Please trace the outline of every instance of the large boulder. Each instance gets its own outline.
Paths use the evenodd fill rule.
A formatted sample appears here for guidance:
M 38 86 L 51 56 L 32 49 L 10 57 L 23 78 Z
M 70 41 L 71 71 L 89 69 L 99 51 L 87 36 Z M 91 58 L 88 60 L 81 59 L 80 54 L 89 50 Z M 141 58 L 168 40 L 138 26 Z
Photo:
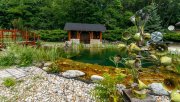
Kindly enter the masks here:
M 101 76 L 97 75 L 92 75 L 91 78 L 92 81 L 99 81 L 105 79 Z
M 83 76 L 85 75 L 85 73 L 81 71 L 77 70 L 68 70 L 64 72 L 63 71 L 62 76 L 68 78 L 73 78 Z
M 163 83 L 153 83 L 149 85 L 149 87 L 153 92 L 154 94 L 159 95 L 169 95 L 168 91 L 165 90 L 162 84 Z

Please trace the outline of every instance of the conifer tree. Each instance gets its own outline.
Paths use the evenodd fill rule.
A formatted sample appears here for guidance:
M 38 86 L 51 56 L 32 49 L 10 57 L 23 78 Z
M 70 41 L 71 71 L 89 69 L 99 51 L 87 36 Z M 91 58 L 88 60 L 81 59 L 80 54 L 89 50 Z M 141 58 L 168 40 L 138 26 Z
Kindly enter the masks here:
M 158 8 L 157 10 L 157 5 L 154 3 L 151 4 L 151 5 L 147 7 L 148 10 L 150 14 L 149 16 L 149 20 L 147 22 L 145 26 L 145 31 L 151 33 L 155 31 L 161 31 L 162 27 L 161 24 L 162 22 L 160 17 L 157 12 Z

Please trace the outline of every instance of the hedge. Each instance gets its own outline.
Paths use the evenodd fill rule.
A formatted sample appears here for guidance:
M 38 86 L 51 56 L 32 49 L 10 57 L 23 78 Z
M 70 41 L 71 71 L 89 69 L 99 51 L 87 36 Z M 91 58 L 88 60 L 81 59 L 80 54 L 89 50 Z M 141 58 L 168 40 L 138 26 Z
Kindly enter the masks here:
M 61 42 L 66 41 L 68 37 L 67 36 L 67 32 L 63 30 L 39 30 L 35 31 L 35 32 L 40 35 L 41 39 L 41 40 L 49 42 Z
M 166 34 L 164 34 L 164 40 L 169 41 L 180 42 L 180 32 L 166 32 Z
M 49 42 L 63 42 L 67 40 L 68 40 L 68 36 L 67 31 L 62 30 L 58 29 L 56 30 L 39 30 L 35 31 L 36 33 L 40 35 L 41 39 L 41 40 Z M 135 26 L 131 26 L 133 27 L 130 27 L 126 29 L 121 29 L 111 30 L 107 30 L 107 31 L 103 33 L 103 40 L 112 41 L 121 41 L 123 31 L 124 32 L 128 32 L 132 34 L 133 36 L 137 31 L 137 30 Z

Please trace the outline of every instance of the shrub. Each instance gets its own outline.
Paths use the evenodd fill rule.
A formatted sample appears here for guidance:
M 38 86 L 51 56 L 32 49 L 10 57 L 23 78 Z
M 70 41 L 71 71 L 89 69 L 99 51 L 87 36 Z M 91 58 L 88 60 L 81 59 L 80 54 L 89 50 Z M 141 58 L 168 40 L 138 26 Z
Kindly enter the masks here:
M 120 75 L 116 76 L 112 76 L 108 74 L 104 74 L 104 76 L 103 74 L 104 80 L 100 81 L 98 81 L 96 86 L 95 87 L 91 92 L 92 92 L 92 94 L 98 102 L 121 102 L 122 100 L 121 95 L 117 90 L 117 83 L 122 81 L 124 78 L 125 77 Z
M 22 52 L 20 55 L 20 60 L 19 58 L 20 62 L 18 64 L 21 66 L 27 66 L 31 64 L 32 64 L 33 60 L 33 52 L 26 50 L 28 52 Z
M 49 73 L 59 73 L 60 72 L 60 68 L 55 64 L 54 64 L 46 71 Z
M 179 42 L 180 40 L 180 32 L 172 32 L 168 31 L 170 32 L 166 32 L 166 34 L 164 34 L 164 40 L 171 41 Z
M 16 83 L 16 79 L 12 78 L 6 78 L 4 79 L 3 80 L 3 85 L 7 87 L 10 87 L 15 85 Z
M 107 30 L 107 31 L 103 33 L 103 39 L 105 40 L 112 41 L 116 41 L 121 40 L 121 35 L 123 31 L 122 29 L 117 29 L 119 30 Z
M 35 32 L 40 35 L 41 39 L 42 40 L 50 42 L 57 42 L 62 41 L 60 42 L 67 40 L 67 38 L 68 36 L 66 31 L 62 30 L 39 30 L 35 31 Z
M 4 55 L 0 57 L 0 66 L 10 66 L 14 64 L 15 64 L 15 62 L 16 58 L 14 54 L 10 52 L 7 52 L 7 55 Z

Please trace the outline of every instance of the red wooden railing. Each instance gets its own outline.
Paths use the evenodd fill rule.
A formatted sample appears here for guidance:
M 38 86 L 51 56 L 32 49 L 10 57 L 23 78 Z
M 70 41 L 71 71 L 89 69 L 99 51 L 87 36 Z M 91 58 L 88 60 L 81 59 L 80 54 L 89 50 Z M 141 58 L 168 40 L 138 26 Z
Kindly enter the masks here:
M 40 40 L 40 36 L 32 32 L 31 32 L 20 30 L 12 29 L 14 30 L 0 30 L 0 47 L 3 47 L 6 43 L 10 43 L 10 42 L 4 41 L 7 39 L 11 39 L 11 44 L 12 43 L 14 43 L 26 45 L 35 45 L 38 40 Z M 21 38 L 21 41 L 18 40 L 18 38 Z

